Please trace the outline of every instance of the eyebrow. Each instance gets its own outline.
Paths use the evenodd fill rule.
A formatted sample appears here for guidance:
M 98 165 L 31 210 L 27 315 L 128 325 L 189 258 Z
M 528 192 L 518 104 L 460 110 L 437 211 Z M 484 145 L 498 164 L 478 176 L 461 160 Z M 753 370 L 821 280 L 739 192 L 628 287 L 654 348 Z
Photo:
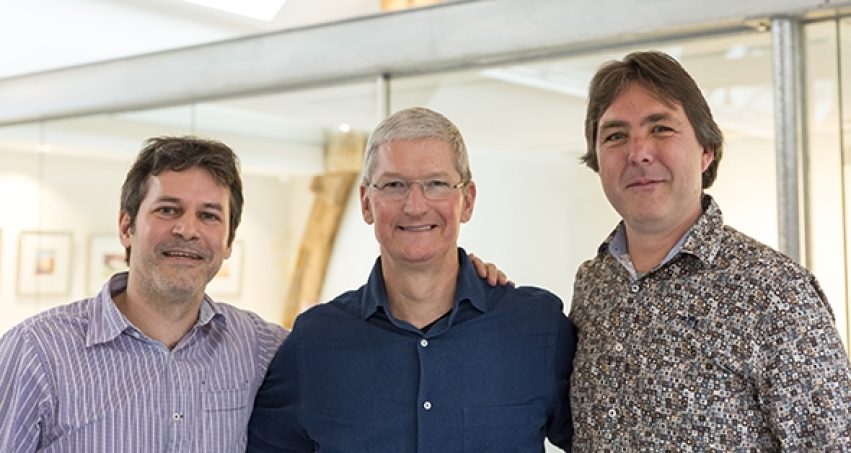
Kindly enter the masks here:
M 388 178 L 407 179 L 413 179 L 399 173 L 397 172 L 387 172 L 379 175 L 376 179 Z M 428 179 L 438 177 L 451 177 L 450 173 L 443 171 L 436 172 L 430 173 L 419 179 Z
M 182 203 L 180 199 L 176 197 L 167 195 L 164 195 L 157 198 L 154 202 L 160 202 L 180 204 Z M 214 202 L 205 202 L 201 205 L 206 209 L 211 209 L 220 211 L 224 212 L 224 208 L 222 204 Z
M 649 115 L 641 120 L 640 125 L 643 126 L 661 121 L 669 121 L 673 119 L 672 115 L 668 113 L 656 113 Z M 626 127 L 629 125 L 626 121 L 620 120 L 609 120 L 604 122 L 599 126 L 599 130 L 614 128 L 621 128 Z

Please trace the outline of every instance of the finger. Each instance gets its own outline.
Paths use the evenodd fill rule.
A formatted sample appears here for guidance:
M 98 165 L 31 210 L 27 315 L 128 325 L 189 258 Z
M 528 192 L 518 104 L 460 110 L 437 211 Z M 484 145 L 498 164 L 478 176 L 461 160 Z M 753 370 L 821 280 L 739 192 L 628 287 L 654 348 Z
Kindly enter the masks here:
M 500 271 L 498 271 L 498 276 L 497 281 L 500 286 L 503 286 L 509 284 L 510 282 L 507 277 L 507 276 L 504 272 Z M 513 286 L 513 285 L 514 284 L 510 285 Z
M 488 277 L 489 271 L 486 264 L 480 259 L 472 253 L 468 255 L 475 269 L 477 274 L 480 278 L 484 278 Z
M 499 282 L 501 278 L 505 278 L 504 274 L 492 263 L 485 264 L 487 271 L 487 281 L 490 286 L 496 286 Z

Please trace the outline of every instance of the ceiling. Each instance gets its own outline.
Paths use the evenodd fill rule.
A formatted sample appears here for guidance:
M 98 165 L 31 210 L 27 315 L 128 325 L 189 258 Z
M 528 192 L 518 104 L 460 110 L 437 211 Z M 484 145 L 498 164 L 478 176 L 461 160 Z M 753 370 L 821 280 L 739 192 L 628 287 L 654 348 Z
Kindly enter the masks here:
M 354 17 L 380 13 L 380 0 L 287 0 L 272 21 L 255 20 L 178 0 L 28 0 L 3 2 L 4 13 L 0 16 L 0 79 L 52 69 L 234 38 L 254 34 L 312 25 Z
M 308 174 L 320 171 L 323 137 L 344 123 L 359 131 L 368 131 L 378 122 L 377 89 L 372 79 L 330 87 L 210 101 L 192 105 L 171 106 L 146 111 L 106 114 L 28 125 L 0 128 L 0 149 L 44 151 L 130 159 L 144 138 L 152 135 L 194 133 L 220 138 L 238 149 L 248 170 L 270 174 Z M 266 22 L 234 16 L 178 0 L 34 0 L 13 3 L 14 14 L 0 16 L 0 78 L 130 55 L 379 13 L 380 0 L 288 0 L 273 20 Z M 591 75 L 604 60 L 621 57 L 631 49 L 625 47 L 597 53 L 505 66 L 403 78 L 391 80 L 391 110 L 414 105 L 432 106 L 457 122 L 469 143 L 492 149 L 582 153 L 585 147 L 582 129 L 586 87 Z M 686 40 L 659 46 L 681 60 L 695 75 L 729 137 L 740 135 L 762 140 L 772 139 L 772 104 L 770 84 L 770 35 L 746 34 Z M 14 45 L 21 42 L 31 42 L 31 46 Z

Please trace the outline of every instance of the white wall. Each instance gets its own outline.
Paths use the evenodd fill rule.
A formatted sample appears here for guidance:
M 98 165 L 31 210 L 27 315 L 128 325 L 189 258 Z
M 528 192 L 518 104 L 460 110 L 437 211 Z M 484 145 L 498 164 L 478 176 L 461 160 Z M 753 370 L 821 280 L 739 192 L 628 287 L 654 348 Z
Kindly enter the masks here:
M 591 257 L 599 244 L 614 226 L 617 218 L 602 194 L 596 175 L 589 169 L 579 164 L 576 154 L 563 152 L 541 152 L 527 153 L 484 148 L 470 145 L 471 168 L 478 188 L 477 200 L 472 219 L 460 229 L 459 245 L 498 265 L 517 285 L 532 285 L 547 288 L 563 299 L 567 311 L 572 293 L 572 285 L 576 269 L 582 261 Z M 360 213 L 357 197 L 353 195 L 347 208 L 329 267 L 327 279 L 320 300 L 327 301 L 346 290 L 355 289 L 366 282 L 372 265 L 379 252 L 372 228 L 364 223 Z
M 53 306 L 90 296 L 87 286 L 89 245 L 91 234 L 117 234 L 117 225 L 120 187 L 131 162 L 126 160 L 109 160 L 47 154 L 40 155 L 30 152 L 0 151 L 0 212 L 4 213 L 0 218 L 0 313 L 0 334 L 29 316 Z M 293 256 L 305 221 L 293 220 L 294 216 L 306 217 L 305 200 L 310 201 L 307 178 L 293 178 L 283 181 L 276 178 L 243 174 L 246 201 L 242 224 L 237 233 L 237 239 L 243 242 L 245 251 L 241 292 L 237 295 L 222 296 L 224 300 L 259 313 L 271 321 L 280 321 L 284 297 L 288 288 Z M 28 230 L 62 231 L 71 233 L 73 240 L 70 292 L 62 296 L 21 296 L 16 292 L 19 232 Z

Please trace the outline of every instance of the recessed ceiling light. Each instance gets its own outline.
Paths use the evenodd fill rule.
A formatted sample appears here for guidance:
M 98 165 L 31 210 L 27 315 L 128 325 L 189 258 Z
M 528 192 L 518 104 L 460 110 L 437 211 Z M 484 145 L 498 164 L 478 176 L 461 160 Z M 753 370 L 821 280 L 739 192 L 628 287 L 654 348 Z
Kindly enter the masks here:
M 234 14 L 265 21 L 271 21 L 282 7 L 287 0 L 184 0 L 184 1 Z

